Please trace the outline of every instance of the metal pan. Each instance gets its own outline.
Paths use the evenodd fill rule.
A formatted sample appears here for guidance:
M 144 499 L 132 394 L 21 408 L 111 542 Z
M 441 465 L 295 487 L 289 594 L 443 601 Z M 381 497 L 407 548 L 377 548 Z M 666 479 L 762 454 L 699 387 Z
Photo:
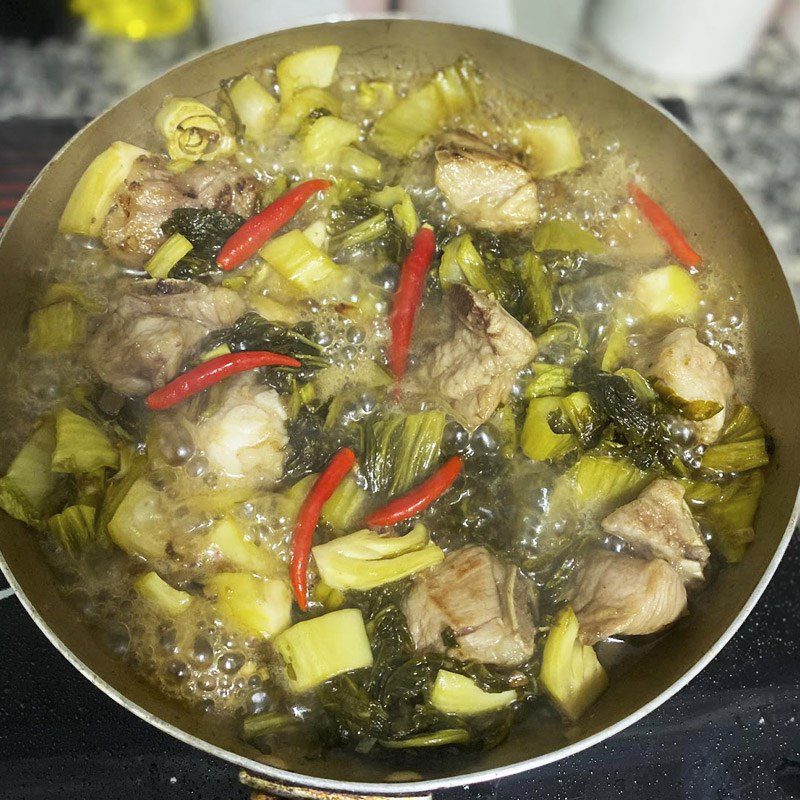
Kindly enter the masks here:
M 74 184 L 92 158 L 119 137 L 147 147 L 157 146 L 150 121 L 165 94 L 212 96 L 220 79 L 275 60 L 295 49 L 335 42 L 343 47 L 342 64 L 375 76 L 390 75 L 396 66 L 427 72 L 469 52 L 494 79 L 513 90 L 541 98 L 579 122 L 619 140 L 625 152 L 637 159 L 667 204 L 702 245 L 702 252 L 724 267 L 746 300 L 753 357 L 754 401 L 776 443 L 757 522 L 755 540 L 742 563 L 722 572 L 687 621 L 672 630 L 604 695 L 567 741 L 560 726 L 529 722 L 517 726 L 504 744 L 489 752 L 429 757 L 413 762 L 420 781 L 392 782 L 391 773 L 408 765 L 336 752 L 318 760 L 297 761 L 283 771 L 258 760 L 258 753 L 238 739 L 235 729 L 168 699 L 108 654 L 59 594 L 55 580 L 24 527 L 7 518 L 0 519 L 0 565 L 33 619 L 61 652 L 92 682 L 127 708 L 160 729 L 269 781 L 262 787 L 271 794 L 329 792 L 418 796 L 446 787 L 502 777 L 560 759 L 609 737 L 657 707 L 696 675 L 731 638 L 756 603 L 784 551 L 797 518 L 796 502 L 800 472 L 800 428 L 795 417 L 800 388 L 800 332 L 793 302 L 778 260 L 753 214 L 729 180 L 689 136 L 656 108 L 578 63 L 513 38 L 471 28 L 430 22 L 370 19 L 321 24 L 268 35 L 212 52 L 177 68 L 118 104 L 86 127 L 57 154 L 28 191 L 3 232 L 0 254 L 4 290 L 0 299 L 0 351 L 7 362 L 22 341 L 26 314 L 26 279 L 55 233 L 56 222 Z

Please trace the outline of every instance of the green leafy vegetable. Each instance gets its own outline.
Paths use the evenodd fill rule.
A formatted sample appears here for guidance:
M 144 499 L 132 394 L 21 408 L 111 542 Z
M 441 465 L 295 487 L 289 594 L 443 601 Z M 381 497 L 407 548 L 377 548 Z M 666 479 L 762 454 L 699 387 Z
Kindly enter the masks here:
M 170 273 L 173 267 L 193 249 L 191 242 L 180 233 L 174 233 L 162 244 L 145 264 L 145 268 L 152 277 L 158 279 L 166 278 Z
M 521 447 L 526 456 L 535 461 L 556 460 L 564 456 L 577 445 L 577 438 L 571 433 L 556 433 L 551 426 L 551 416 L 561 414 L 561 403 L 558 397 L 540 397 L 530 400 L 520 439 Z
M 229 237 L 243 224 L 244 218 L 236 214 L 223 212 L 216 209 L 177 208 L 162 226 L 163 233 L 169 237 L 179 233 L 191 244 L 192 250 L 180 259 L 169 271 L 169 277 L 180 279 L 192 279 L 218 271 L 214 260 L 218 251 Z
M 60 513 L 49 518 L 47 526 L 49 532 L 72 557 L 76 556 L 92 542 L 97 540 L 95 522 L 96 509 L 92 506 L 82 505 L 74 505 L 66 508 Z
M 571 607 L 567 607 L 559 613 L 548 635 L 544 649 L 540 679 L 543 689 L 560 712 L 570 720 L 577 721 L 605 690 L 608 684 L 608 678 L 592 647 L 580 643 L 578 621 Z
M 38 527 L 49 510 L 51 498 L 56 487 L 56 476 L 52 471 L 51 464 L 56 442 L 55 425 L 53 419 L 46 419 L 34 432 L 13 460 L 6 474 L 0 481 L 0 507 L 13 517 L 34 527 Z
M 339 267 L 329 256 L 313 243 L 297 228 L 270 240 L 259 252 L 261 257 L 284 278 L 296 287 L 302 293 L 315 297 L 322 297 L 332 289 L 333 283 L 339 274 Z
M 52 471 L 64 473 L 89 473 L 104 467 L 115 469 L 119 466 L 119 452 L 107 435 L 93 422 L 63 407 L 57 412 L 55 417 L 56 443 L 52 458 Z
M 595 255 L 606 251 L 603 243 L 589 231 L 581 227 L 578 223 L 567 220 L 550 220 L 539 225 L 536 229 L 533 241 L 535 250 L 539 252 L 555 250 L 555 251 L 578 252 Z
M 525 323 L 531 327 L 543 327 L 551 323 L 555 317 L 553 293 L 553 282 L 542 261 L 535 253 L 527 253 L 523 258 L 520 265 L 520 276 L 524 288 L 522 300 L 523 316 Z
M 401 493 L 423 478 L 440 459 L 442 438 L 446 421 L 444 413 L 435 410 L 408 415 L 393 414 L 364 426 L 362 448 L 364 455 L 361 463 L 370 491 L 380 494 L 384 493 L 393 494 Z
M 701 461 L 703 468 L 722 473 L 737 473 L 752 470 L 766 465 L 770 461 L 764 431 L 756 414 L 749 406 L 739 405 L 723 430 L 718 442 L 708 447 L 703 454 Z
M 405 536 L 382 536 L 370 530 L 362 530 L 314 547 L 312 553 L 321 577 L 327 585 L 343 591 L 354 590 L 368 590 L 387 583 L 398 581 L 441 562 L 444 558 L 444 552 L 438 547 L 431 543 L 425 525 L 418 524 Z
M 531 380 L 525 385 L 525 396 L 529 399 L 540 397 L 559 395 L 566 395 L 573 386 L 573 371 L 571 367 L 554 365 L 536 361 L 533 365 L 533 374 Z
M 160 577 L 156 572 L 150 571 L 135 579 L 133 585 L 136 592 L 167 616 L 174 617 L 179 615 L 192 604 L 193 598 L 189 593 L 175 589 Z
M 87 325 L 86 312 L 78 303 L 64 300 L 33 311 L 30 317 L 28 331 L 29 339 L 28 343 L 31 351 L 37 354 L 46 353 L 65 352 L 84 342 L 86 338 Z

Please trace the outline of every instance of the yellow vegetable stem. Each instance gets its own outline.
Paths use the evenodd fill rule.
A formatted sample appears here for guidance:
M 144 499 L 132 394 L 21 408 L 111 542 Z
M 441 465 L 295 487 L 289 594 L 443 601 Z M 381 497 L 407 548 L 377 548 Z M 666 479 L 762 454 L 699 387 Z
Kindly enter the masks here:
M 207 160 L 229 155 L 235 150 L 235 141 L 224 119 L 204 104 L 192 98 L 173 97 L 165 100 L 155 119 L 156 130 L 164 137 L 168 155 L 174 162 L 185 159 L 190 161 Z

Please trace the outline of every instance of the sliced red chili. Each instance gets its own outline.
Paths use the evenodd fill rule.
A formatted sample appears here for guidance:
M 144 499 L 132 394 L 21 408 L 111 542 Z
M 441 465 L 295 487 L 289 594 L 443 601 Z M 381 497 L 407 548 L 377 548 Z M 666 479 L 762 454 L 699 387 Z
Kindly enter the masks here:
M 337 452 L 317 479 L 303 503 L 300 509 L 294 531 L 292 557 L 290 570 L 291 582 L 298 605 L 304 612 L 307 608 L 307 568 L 314 534 L 323 506 L 354 465 L 356 460 L 355 453 L 349 448 L 343 448 Z
M 415 236 L 411 249 L 402 266 L 389 320 L 392 337 L 388 355 L 389 365 L 397 380 L 401 379 L 405 371 L 413 328 L 422 298 L 426 276 L 435 250 L 435 238 L 433 230 L 429 225 L 423 225 Z
M 457 455 L 449 459 L 429 478 L 406 494 L 392 500 L 383 507 L 372 513 L 366 519 L 367 525 L 371 527 L 379 527 L 388 526 L 413 517 L 428 507 L 449 489 L 463 469 L 463 459 Z
M 650 223 L 658 235 L 664 240 L 674 257 L 683 265 L 687 267 L 697 267 L 701 262 L 701 257 L 690 245 L 682 232 L 662 207 L 650 197 L 640 188 L 631 182 L 628 186 L 629 192 L 637 206 Z
M 223 270 L 228 271 L 242 264 L 262 247 L 272 235 L 289 222 L 311 196 L 330 187 L 331 182 L 321 179 L 315 179 L 301 183 L 294 187 L 258 213 L 244 222 L 228 239 L 217 254 L 216 263 Z
M 300 367 L 301 363 L 292 357 L 267 351 L 246 351 L 223 355 L 213 358 L 184 373 L 147 396 L 145 403 L 151 410 L 162 410 L 167 409 L 200 392 L 214 384 L 232 375 L 260 367 L 269 366 Z

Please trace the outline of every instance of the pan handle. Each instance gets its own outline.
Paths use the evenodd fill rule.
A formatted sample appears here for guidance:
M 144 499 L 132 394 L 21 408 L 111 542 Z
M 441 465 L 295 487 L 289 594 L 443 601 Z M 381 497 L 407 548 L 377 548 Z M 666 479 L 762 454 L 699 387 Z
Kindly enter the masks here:
M 329 791 L 273 781 L 252 775 L 242 769 L 239 774 L 239 779 L 242 784 L 253 790 L 250 800 L 433 800 L 432 794 L 428 793 L 409 795 L 369 795 L 341 792 Z

